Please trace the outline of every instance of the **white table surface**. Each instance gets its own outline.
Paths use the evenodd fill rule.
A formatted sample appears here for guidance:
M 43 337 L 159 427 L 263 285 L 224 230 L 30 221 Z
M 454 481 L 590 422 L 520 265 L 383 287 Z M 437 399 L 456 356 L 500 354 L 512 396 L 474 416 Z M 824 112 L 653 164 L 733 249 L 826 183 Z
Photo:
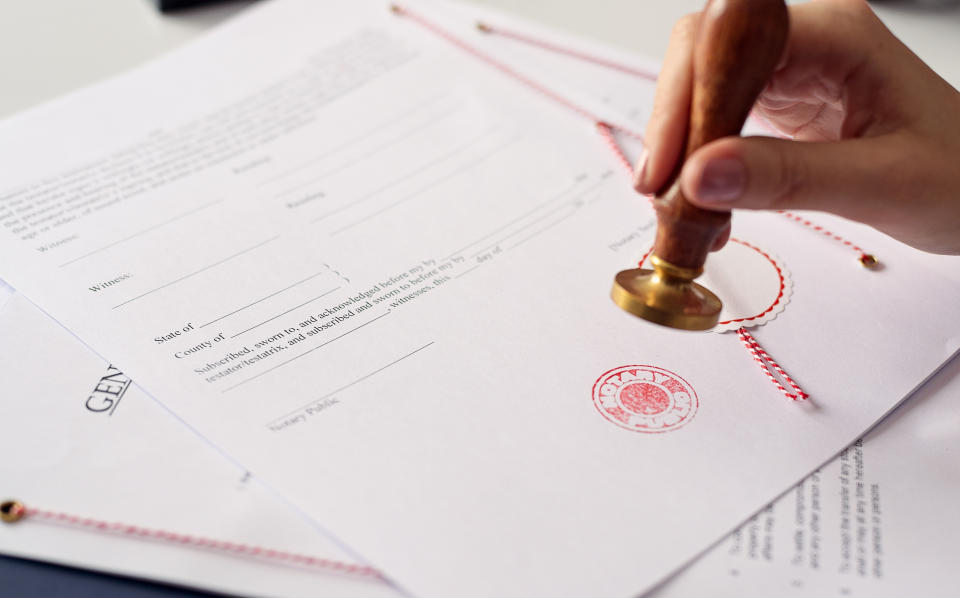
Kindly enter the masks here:
M 185 42 L 251 4 L 253 0 L 241 0 L 165 15 L 158 13 L 152 0 L 0 0 L 0 119 L 48 99 L 128 69 Z M 661 59 L 673 22 L 683 14 L 700 9 L 704 0 L 474 0 L 572 32 Z M 919 0 L 912 2 L 885 1 L 873 3 L 879 14 L 908 45 L 957 88 L 960 84 L 960 0 Z M 933 7 L 929 4 L 947 2 L 947 6 Z

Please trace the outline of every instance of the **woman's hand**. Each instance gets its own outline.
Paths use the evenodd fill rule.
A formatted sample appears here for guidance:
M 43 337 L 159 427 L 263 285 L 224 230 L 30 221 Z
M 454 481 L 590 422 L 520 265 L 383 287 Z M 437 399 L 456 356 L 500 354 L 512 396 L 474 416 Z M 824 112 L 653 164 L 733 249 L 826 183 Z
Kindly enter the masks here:
M 709 210 L 752 209 L 810 209 L 827 211 L 871 225 L 906 243 L 930 252 L 960 254 L 960 94 L 903 45 L 861 0 L 822 0 L 790 7 L 790 31 L 786 49 L 773 76 L 756 103 L 755 110 L 793 140 L 731 137 L 715 141 L 694 152 L 686 161 L 681 174 L 681 187 L 689 201 Z M 692 87 L 692 52 L 699 16 L 693 13 L 676 23 L 658 84 L 653 113 L 645 134 L 648 148 L 637 167 L 635 186 L 642 193 L 658 192 L 683 153 Z

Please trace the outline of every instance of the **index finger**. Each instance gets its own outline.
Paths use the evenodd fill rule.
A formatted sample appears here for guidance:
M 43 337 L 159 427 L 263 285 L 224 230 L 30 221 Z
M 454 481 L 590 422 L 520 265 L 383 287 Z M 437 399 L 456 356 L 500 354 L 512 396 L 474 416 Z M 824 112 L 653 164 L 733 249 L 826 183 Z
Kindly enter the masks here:
M 674 25 L 657 85 L 652 113 L 645 132 L 645 149 L 639 161 L 635 175 L 634 186 L 638 192 L 649 194 L 659 192 L 674 171 L 681 156 L 687 132 L 693 80 L 692 66 L 693 46 L 700 19 L 700 13 L 692 13 L 683 17 Z

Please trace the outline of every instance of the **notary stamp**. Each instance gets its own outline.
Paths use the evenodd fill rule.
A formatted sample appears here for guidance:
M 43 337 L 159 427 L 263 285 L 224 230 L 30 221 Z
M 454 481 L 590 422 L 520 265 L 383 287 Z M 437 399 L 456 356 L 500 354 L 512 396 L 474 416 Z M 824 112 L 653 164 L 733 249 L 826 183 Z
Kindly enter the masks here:
M 655 366 L 641 365 L 626 365 L 609 370 L 598 379 L 592 388 L 592 396 L 595 407 L 609 421 L 628 430 L 647 433 L 660 433 L 675 430 L 690 421 L 697 412 L 699 401 L 695 391 L 684 379 L 670 371 Z
M 712 254 L 705 272 L 698 280 L 722 297 L 723 305 L 718 324 L 711 330 L 718 333 L 734 332 L 741 328 L 749 328 L 762 325 L 776 318 L 785 308 L 790 300 L 792 292 L 792 279 L 789 271 L 781 260 L 772 253 L 743 240 L 731 238 L 723 250 Z M 647 258 L 652 254 L 652 247 L 640 263 L 641 267 L 650 268 Z

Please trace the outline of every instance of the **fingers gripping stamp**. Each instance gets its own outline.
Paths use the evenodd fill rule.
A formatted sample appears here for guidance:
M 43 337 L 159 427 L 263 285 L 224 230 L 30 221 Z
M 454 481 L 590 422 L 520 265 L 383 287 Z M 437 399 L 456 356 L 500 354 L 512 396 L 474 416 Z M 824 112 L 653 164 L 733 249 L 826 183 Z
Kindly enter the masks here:
M 711 141 L 739 133 L 756 99 L 772 73 L 785 45 L 788 26 L 788 14 L 783 0 L 709 0 L 701 18 L 693 58 L 693 88 L 684 158 Z M 629 313 L 658 324 L 688 330 L 708 330 L 718 323 L 722 307 L 721 300 L 708 289 L 692 281 L 702 274 L 709 250 L 730 224 L 730 213 L 700 209 L 687 200 L 678 183 L 682 159 L 654 201 L 658 217 L 658 228 L 651 262 L 654 270 L 635 269 L 622 271 L 616 275 L 611 295 L 616 304 Z

